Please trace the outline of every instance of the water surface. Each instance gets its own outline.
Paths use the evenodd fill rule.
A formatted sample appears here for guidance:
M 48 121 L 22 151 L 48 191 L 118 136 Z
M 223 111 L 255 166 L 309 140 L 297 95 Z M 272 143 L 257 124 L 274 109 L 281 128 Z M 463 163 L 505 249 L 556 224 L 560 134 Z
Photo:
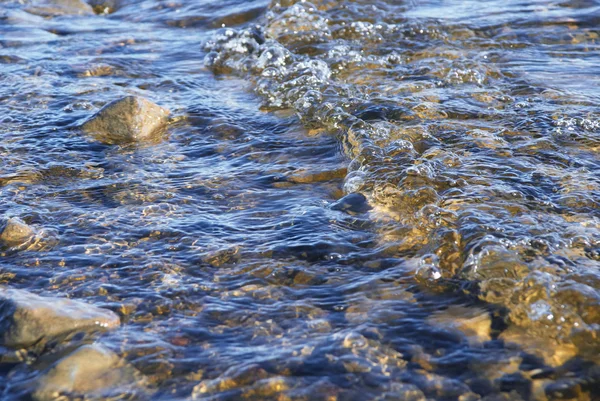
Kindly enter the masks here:
M 114 396 L 118 399 L 285 400 L 592 400 L 600 398 L 600 178 L 600 28 L 600 4 L 596 1 L 320 0 L 313 1 L 123 1 L 83 15 L 70 2 L 0 1 L 0 214 L 21 219 L 37 230 L 37 237 L 25 247 L 2 253 L 0 283 L 42 294 L 80 299 L 117 312 L 124 322 L 119 330 L 89 338 L 114 350 L 148 378 L 145 388 Z M 103 146 L 77 128 L 106 103 L 132 93 L 169 108 L 174 118 L 161 142 L 126 146 Z M 26 362 L 1 368 L 3 400 L 20 399 Z M 370 207 L 358 201 L 347 207 L 337 201 L 350 193 L 363 193 Z

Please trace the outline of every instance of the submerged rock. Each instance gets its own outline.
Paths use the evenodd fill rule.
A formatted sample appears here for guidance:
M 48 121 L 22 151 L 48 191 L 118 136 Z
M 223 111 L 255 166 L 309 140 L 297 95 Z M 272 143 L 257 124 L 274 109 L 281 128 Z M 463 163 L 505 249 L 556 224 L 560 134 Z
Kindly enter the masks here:
M 82 129 L 93 136 L 99 141 L 108 144 L 122 144 L 134 142 L 150 140 L 159 136 L 162 130 L 167 126 L 169 111 L 148 100 L 134 96 L 128 96 L 110 103 L 105 106 L 95 115 L 89 120 L 83 124 Z
M 568 343 L 562 343 L 552 339 L 539 336 L 529 335 L 527 331 L 517 327 L 511 326 L 500 334 L 499 339 L 504 341 L 506 347 L 520 349 L 539 358 L 547 365 L 551 367 L 555 367 L 560 366 L 578 354 L 578 350 L 575 345 Z
M 266 379 L 273 376 L 257 364 L 250 364 L 231 367 L 219 377 L 215 379 L 202 381 L 193 388 L 192 399 L 200 399 L 210 394 L 237 389 L 249 386 L 260 380 Z
M 37 401 L 56 400 L 60 395 L 75 396 L 103 396 L 115 395 L 129 390 L 139 379 L 141 375 L 138 371 L 109 349 L 99 345 L 94 344 L 82 346 L 70 354 L 54 363 L 35 383 L 32 398 Z
M 491 340 L 491 329 L 492 321 L 488 312 L 483 309 L 474 307 L 472 308 L 460 306 L 452 306 L 443 311 L 435 313 L 428 318 L 428 323 L 434 326 L 453 332 L 459 333 L 467 337 L 470 342 L 485 342 Z
M 2 224 L 0 222 L 0 245 L 2 246 L 11 248 L 20 246 L 28 242 L 35 234 L 32 228 L 18 218 L 10 218 Z
M 54 338 L 76 332 L 89 332 L 113 328 L 120 325 L 120 318 L 112 311 L 96 307 L 83 302 L 52 297 L 42 297 L 26 291 L 0 287 L 0 346 L 13 348 L 28 347 L 41 341 Z
M 368 211 L 372 209 L 368 202 L 367 198 L 363 194 L 359 193 L 352 193 L 348 195 L 338 200 L 338 201 L 331 205 L 331 210 L 337 210 L 346 212 L 359 213 L 363 213 Z

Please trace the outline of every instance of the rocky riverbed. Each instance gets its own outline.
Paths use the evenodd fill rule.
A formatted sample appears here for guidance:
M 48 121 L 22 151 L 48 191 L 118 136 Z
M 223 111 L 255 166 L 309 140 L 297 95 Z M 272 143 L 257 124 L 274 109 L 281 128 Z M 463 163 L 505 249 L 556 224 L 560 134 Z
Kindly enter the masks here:
M 440 400 L 600 400 L 600 180 L 600 73 L 600 5 L 593 1 L 547 2 L 531 1 L 261 0 L 192 1 L 180 0 L 0 0 L 0 399 L 5 400 Z

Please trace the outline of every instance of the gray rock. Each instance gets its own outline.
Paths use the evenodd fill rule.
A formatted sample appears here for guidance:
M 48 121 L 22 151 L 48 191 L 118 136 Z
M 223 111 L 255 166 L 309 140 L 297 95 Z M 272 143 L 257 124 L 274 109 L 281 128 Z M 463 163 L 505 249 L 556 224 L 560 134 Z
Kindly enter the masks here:
M 28 242 L 33 237 L 35 233 L 33 229 L 18 218 L 10 218 L 3 223 L 5 224 L 0 224 L 0 245 L 7 247 L 18 247 Z
M 37 401 L 55 400 L 62 395 L 87 397 L 92 396 L 105 396 L 115 395 L 127 391 L 138 382 L 141 383 L 141 374 L 112 351 L 100 345 L 95 344 L 83 346 L 54 363 L 46 372 L 35 381 L 32 398 Z
M 79 301 L 50 297 L 42 297 L 23 290 L 0 288 L 0 346 L 12 348 L 21 348 L 33 345 L 41 341 L 54 338 L 76 332 L 90 332 L 114 328 L 120 326 L 120 319 L 114 312 Z
M 164 130 L 168 122 L 169 111 L 145 99 L 134 96 L 128 96 L 119 100 L 112 102 L 105 106 L 94 116 L 83 125 L 82 129 L 93 136 L 99 141 L 108 144 L 121 144 L 149 140 L 159 137 L 160 133 Z
M 364 213 L 372 209 L 368 202 L 367 198 L 363 194 L 359 193 L 352 193 L 348 195 L 338 200 L 338 201 L 331 205 L 331 210 L 337 210 L 346 212 L 359 213 Z

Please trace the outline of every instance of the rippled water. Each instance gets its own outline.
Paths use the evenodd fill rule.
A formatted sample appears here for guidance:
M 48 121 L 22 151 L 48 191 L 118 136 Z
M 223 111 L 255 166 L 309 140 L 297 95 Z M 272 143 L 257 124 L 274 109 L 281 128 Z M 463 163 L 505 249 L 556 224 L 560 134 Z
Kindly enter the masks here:
M 36 230 L 35 238 L 18 248 L 4 249 L 0 261 L 0 284 L 41 294 L 82 300 L 118 312 L 123 322 L 120 329 L 88 338 L 116 351 L 147 378 L 143 387 L 113 397 L 117 399 L 288 400 L 600 400 L 600 31 L 600 2 L 592 0 L 554 2 L 513 0 L 469 1 L 330 0 L 269 2 L 264 0 L 186 1 L 93 1 L 94 9 L 75 0 L 0 0 L 0 214 L 21 219 Z M 108 102 L 133 93 L 170 109 L 173 119 L 162 141 L 128 146 L 101 145 L 78 127 Z M 1 364 L 3 400 L 24 398 L 20 383 L 28 362 Z M 338 199 L 357 191 L 366 197 Z

